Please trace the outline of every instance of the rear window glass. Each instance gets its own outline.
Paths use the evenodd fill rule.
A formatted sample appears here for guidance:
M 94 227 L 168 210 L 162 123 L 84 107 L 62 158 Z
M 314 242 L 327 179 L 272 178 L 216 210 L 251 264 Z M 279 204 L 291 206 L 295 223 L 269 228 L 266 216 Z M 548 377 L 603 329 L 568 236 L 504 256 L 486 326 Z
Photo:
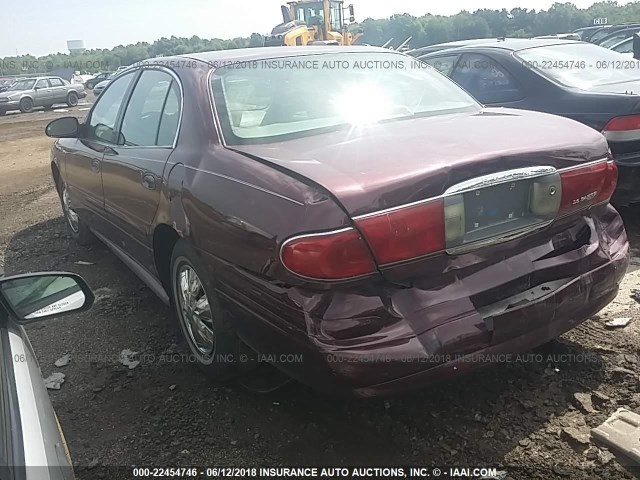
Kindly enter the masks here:
M 522 60 L 525 65 L 558 82 L 567 86 L 588 90 L 599 86 L 627 82 L 640 79 L 640 62 L 614 51 L 596 45 L 579 43 L 580 44 L 565 44 L 531 48 L 517 52 L 516 56 Z
M 426 63 L 403 55 L 382 53 L 342 53 L 309 55 L 252 62 L 244 68 L 219 68 L 212 79 L 213 94 L 225 139 L 228 144 L 259 143 L 279 140 L 289 136 L 304 136 L 341 127 L 394 120 L 401 120 L 421 116 L 480 110 L 479 104 L 469 95 Z

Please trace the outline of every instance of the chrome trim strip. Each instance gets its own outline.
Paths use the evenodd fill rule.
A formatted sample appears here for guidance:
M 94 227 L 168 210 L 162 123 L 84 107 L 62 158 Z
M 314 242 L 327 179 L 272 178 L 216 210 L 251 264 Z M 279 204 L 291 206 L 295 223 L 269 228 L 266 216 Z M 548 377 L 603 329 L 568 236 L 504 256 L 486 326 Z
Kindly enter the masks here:
M 375 274 L 378 270 L 375 258 L 371 256 L 374 267 L 374 272 L 356 276 L 337 279 L 325 279 L 303 276 L 289 269 L 283 260 L 282 255 L 284 249 L 287 244 L 296 240 L 321 236 L 325 236 L 338 234 L 350 231 L 355 231 L 358 235 L 362 237 L 362 234 L 356 229 L 352 227 L 347 227 L 336 230 L 297 235 L 286 239 L 282 244 L 279 251 L 279 260 L 286 270 L 297 277 L 319 283 L 337 283 L 351 281 L 369 277 Z
M 298 201 L 277 193 L 269 190 L 241 180 L 221 174 L 214 172 L 190 166 L 186 165 L 185 164 L 185 168 L 188 169 L 208 174 L 244 185 L 274 196 L 291 202 L 300 206 L 304 206 L 304 203 Z
M 517 181 L 556 173 L 557 169 L 551 166 L 538 166 L 536 167 L 529 167 L 503 171 L 478 177 L 462 182 L 451 187 L 444 192 L 443 196 L 447 196 L 464 193 L 479 189 L 513 181 Z
M 226 142 L 220 125 L 220 121 L 218 111 L 215 102 L 213 94 L 212 78 L 215 72 L 215 68 L 211 68 L 207 76 L 207 87 L 210 105 L 214 122 L 214 124 L 220 144 L 225 148 L 229 148 Z

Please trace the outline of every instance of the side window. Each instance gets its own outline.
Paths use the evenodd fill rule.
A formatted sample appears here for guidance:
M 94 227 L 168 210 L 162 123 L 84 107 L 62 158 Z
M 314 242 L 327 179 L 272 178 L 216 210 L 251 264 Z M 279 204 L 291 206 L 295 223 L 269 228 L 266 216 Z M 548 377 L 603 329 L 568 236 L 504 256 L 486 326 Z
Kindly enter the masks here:
M 438 70 L 443 74 L 447 76 L 450 76 L 457 61 L 460 55 L 449 55 L 447 56 L 441 56 L 433 58 L 420 58 L 420 60 L 424 61 Z
M 102 141 L 109 143 L 115 143 L 115 126 L 119 110 L 129 86 L 135 76 L 135 72 L 130 72 L 120 77 L 111 83 L 100 96 L 89 119 L 87 136 L 88 138 Z
M 49 81 L 52 87 L 57 87 L 64 86 L 64 84 L 61 80 L 56 78 L 51 78 L 53 79 L 49 79 Z
M 49 88 L 49 83 L 47 79 L 41 79 L 37 81 L 35 85 L 35 88 Z
M 466 90 L 480 102 L 486 104 L 492 104 L 512 102 L 524 98 L 524 94 L 513 77 L 499 64 L 491 58 L 483 55 L 473 54 L 464 54 L 450 77 Z
M 162 114 L 159 129 L 157 143 L 158 146 L 173 146 L 178 127 L 180 117 L 181 99 L 179 87 L 175 81 L 173 81 L 166 100 Z
M 162 120 L 166 121 L 165 129 L 170 129 L 172 120 L 178 117 L 178 101 L 172 88 L 173 80 L 169 74 L 158 70 L 144 70 L 136 85 L 124 115 L 121 131 L 121 142 L 128 146 L 153 146 L 160 145 L 159 140 Z M 167 119 L 165 120 L 163 113 L 166 103 Z M 169 144 L 173 145 L 173 138 Z M 166 135 L 164 129 L 162 135 Z M 162 142 L 167 140 L 163 137 Z M 173 100 L 169 97 L 173 96 Z

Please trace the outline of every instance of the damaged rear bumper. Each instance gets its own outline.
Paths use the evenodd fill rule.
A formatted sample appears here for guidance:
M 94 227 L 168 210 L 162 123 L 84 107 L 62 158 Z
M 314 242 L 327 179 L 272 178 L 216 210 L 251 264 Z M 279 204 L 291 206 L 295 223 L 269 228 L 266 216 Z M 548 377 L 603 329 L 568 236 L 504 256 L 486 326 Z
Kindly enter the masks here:
M 404 285 L 387 279 L 358 288 L 313 291 L 292 287 L 280 287 L 253 277 L 251 292 L 241 293 L 235 286 L 246 285 L 248 278 L 236 281 L 229 275 L 221 296 L 224 308 L 229 309 L 241 338 L 292 377 L 322 390 L 366 397 L 388 395 L 422 388 L 432 383 L 496 361 L 496 355 L 520 353 L 555 338 L 579 324 L 604 307 L 615 297 L 629 263 L 629 246 L 621 217 L 610 204 L 592 208 L 580 217 L 557 222 L 546 230 L 499 245 L 455 256 L 443 255 Z
M 623 251 L 608 263 L 576 278 L 554 291 L 536 300 L 506 311 L 492 318 L 496 332 L 500 332 L 500 337 L 495 339 L 490 346 L 464 355 L 446 354 L 440 359 L 433 359 L 437 362 L 443 359 L 447 361 L 422 371 L 386 382 L 356 389 L 354 394 L 365 397 L 387 395 L 415 389 L 418 385 L 425 385 L 461 374 L 480 366 L 508 360 L 510 355 L 523 352 L 552 340 L 578 325 L 603 308 L 614 299 L 618 291 L 618 286 L 628 266 L 628 249 Z M 525 333 L 515 336 L 509 336 L 509 330 L 519 330 L 526 325 Z

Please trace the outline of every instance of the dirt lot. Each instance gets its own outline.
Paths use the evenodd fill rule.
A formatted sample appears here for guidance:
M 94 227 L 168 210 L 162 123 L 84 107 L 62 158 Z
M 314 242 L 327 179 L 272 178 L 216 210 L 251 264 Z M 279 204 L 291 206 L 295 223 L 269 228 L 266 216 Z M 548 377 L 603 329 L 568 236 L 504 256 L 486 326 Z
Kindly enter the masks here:
M 80 248 L 67 234 L 57 198 L 49 178 L 49 148 L 52 142 L 41 133 L 47 121 L 65 112 L 10 115 L 0 119 L 0 262 L 7 274 L 50 269 L 80 272 L 97 293 L 98 301 L 90 313 L 37 324 L 27 329 L 45 375 L 62 370 L 67 376 L 61 390 L 49 392 L 67 438 L 79 479 L 111 478 L 115 473 L 104 465 L 215 465 L 219 466 L 300 465 L 412 465 L 499 466 L 508 473 L 499 478 L 527 479 L 538 478 L 631 478 L 631 474 L 594 441 L 581 437 L 622 405 L 640 412 L 640 305 L 630 298 L 630 290 L 640 286 L 640 210 L 624 210 L 635 257 L 618 298 L 605 310 L 553 344 L 536 351 L 529 361 L 501 364 L 412 395 L 389 399 L 362 401 L 327 397 L 295 383 L 269 395 L 253 395 L 238 387 L 212 385 L 188 362 L 159 363 L 153 359 L 168 351 L 185 352 L 171 313 L 137 278 L 104 247 Z M 125 348 L 144 354 L 142 364 L 130 371 L 119 363 L 118 355 Z M 634 317 L 634 321 L 624 329 L 608 330 L 604 321 L 616 317 Z M 68 366 L 58 369 L 53 362 L 68 352 L 73 358 Z M 583 406 L 574 395 L 584 393 L 593 401 L 593 409 Z

